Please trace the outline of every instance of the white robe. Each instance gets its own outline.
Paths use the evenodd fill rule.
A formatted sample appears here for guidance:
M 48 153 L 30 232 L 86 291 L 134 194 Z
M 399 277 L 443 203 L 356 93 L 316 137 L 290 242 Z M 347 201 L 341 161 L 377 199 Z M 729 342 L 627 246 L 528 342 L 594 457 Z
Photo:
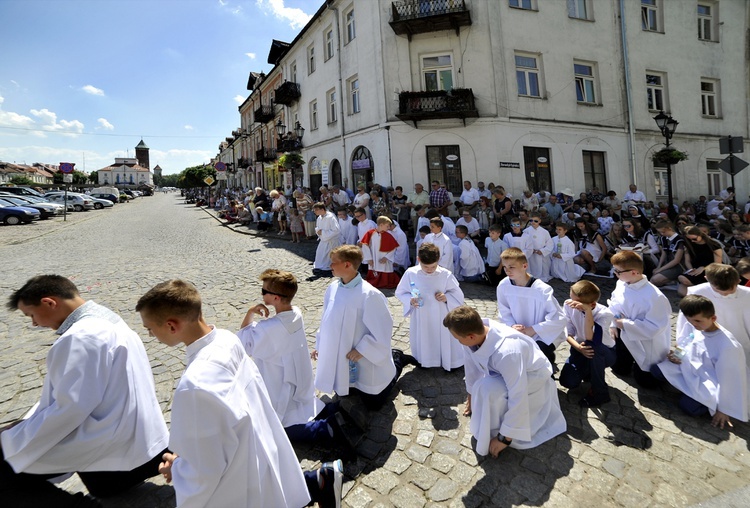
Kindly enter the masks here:
M 303 317 L 299 308 L 295 306 L 292 310 L 279 313 L 272 317 L 258 322 L 254 321 L 237 333 L 247 353 L 255 362 L 268 390 L 272 405 L 284 427 L 305 423 L 316 416 L 321 406 L 314 393 L 313 373 L 304 326 Z
M 456 224 L 449 217 L 441 216 L 440 217 L 443 223 L 442 233 L 446 234 L 450 239 L 452 243 L 457 244 L 459 240 L 455 233 L 455 228 Z
M 338 218 L 339 228 L 340 233 L 339 235 L 340 243 L 343 245 L 356 245 L 358 238 L 358 232 L 356 226 L 352 222 L 351 218 L 347 217 L 347 219 Z
M 548 345 L 558 346 L 565 338 L 566 319 L 562 309 L 554 295 L 552 287 L 537 278 L 530 287 L 514 286 L 510 278 L 506 277 L 498 284 L 497 291 L 498 318 L 501 322 L 509 326 L 520 324 L 526 327 L 533 327 L 536 333 L 532 340 L 539 340 Z
M 377 229 L 377 226 L 375 222 L 369 219 L 367 219 L 361 222 L 358 222 L 357 227 L 357 242 L 361 242 L 365 234 L 369 231 L 373 229 Z
M 527 255 L 529 268 L 528 269 L 529 273 L 542 281 L 547 282 L 550 278 L 550 258 L 553 248 L 553 243 L 548 231 L 540 226 L 536 230 L 533 226 L 529 226 L 525 229 L 523 234 L 529 238 L 532 251 L 531 255 Z M 543 253 L 541 255 L 533 253 L 533 250 L 539 250 Z
M 330 254 L 332 250 L 340 245 L 340 233 L 338 219 L 331 211 L 326 211 L 325 215 L 317 217 L 315 229 L 316 233 L 320 233 L 318 238 L 319 242 L 316 250 L 316 254 L 313 266 L 314 269 L 326 270 L 330 270 Z
M 528 260 L 533 254 L 533 248 L 531 244 L 531 239 L 527 236 L 522 234 L 521 236 L 515 236 L 511 233 L 506 233 L 503 238 L 503 240 L 509 247 L 513 247 L 518 248 L 525 254 Z
M 47 354 L 45 375 L 39 402 L 28 418 L 1 434 L 3 454 L 16 473 L 48 474 L 76 472 L 131 470 L 149 461 L 167 447 L 169 436 L 156 396 L 151 367 L 142 341 L 117 314 L 89 300 L 73 312 L 57 331 L 61 335 L 54 343 Z
M 557 237 L 553 239 L 553 254 L 560 254 L 562 258 L 551 257 L 550 273 L 552 277 L 557 278 L 565 282 L 577 282 L 585 273 L 585 269 L 581 266 L 576 264 L 573 259 L 576 254 L 575 244 L 566 236 L 561 238 Z
M 187 367 L 177 386 L 172 403 L 170 448 L 178 457 L 172 465 L 172 475 L 178 507 L 253 507 L 304 506 L 310 499 L 297 457 L 272 406 L 262 378 L 254 362 L 250 359 L 236 336 L 229 331 L 213 329 L 209 334 L 186 347 Z
M 407 269 L 411 264 L 410 260 L 408 240 L 405 232 L 404 232 L 396 222 L 396 226 L 393 230 L 389 231 L 399 244 L 396 250 L 394 260 L 394 264 Z
M 423 216 L 417 218 L 417 224 L 415 228 L 415 242 L 416 242 L 420 239 L 420 235 L 419 231 L 422 227 L 426 226 L 429 227 L 429 219 Z
M 457 249 L 458 257 L 454 265 L 454 269 L 458 268 L 454 273 L 458 274 L 459 280 L 463 280 L 463 277 L 469 277 L 479 275 L 485 272 L 484 262 L 478 249 L 471 239 L 467 237 L 458 243 Z
M 531 338 L 493 320 L 483 319 L 484 324 L 490 328 L 483 344 L 477 350 L 464 346 L 465 362 L 465 380 L 467 392 L 471 395 L 471 411 L 470 430 L 477 441 L 476 452 L 483 456 L 488 454 L 490 441 L 499 433 L 512 439 L 510 447 L 518 449 L 533 448 L 566 431 L 566 422 L 561 410 L 550 363 Z
M 464 296 L 456 279 L 450 271 L 438 266 L 433 274 L 426 274 L 419 265 L 406 270 L 394 294 L 402 302 L 404 317 L 410 317 L 410 331 L 409 340 L 412 354 L 423 367 L 443 367 L 446 371 L 463 365 L 464 359 L 461 345 L 441 323 L 448 312 L 464 303 Z M 425 302 L 422 307 L 412 307 L 410 302 L 412 281 Z M 447 302 L 438 302 L 434 296 L 438 291 L 446 294 Z
M 661 361 L 665 358 L 670 349 L 671 331 L 670 317 L 672 310 L 668 299 L 644 276 L 642 280 L 632 284 L 628 284 L 618 280 L 615 288 L 608 302 L 609 307 L 616 319 L 620 316 L 623 320 L 623 328 L 620 332 L 620 337 L 637 364 L 644 371 L 648 372 L 652 365 Z
M 382 238 L 382 234 L 376 230 L 370 235 L 369 244 L 362 244 L 363 262 L 368 265 L 369 270 L 376 272 L 392 273 L 396 249 L 386 252 L 381 252 L 380 247 Z
M 712 332 L 701 332 L 693 329 L 694 339 L 684 349 L 686 353 L 679 364 L 675 364 L 667 359 L 659 363 L 659 368 L 670 383 L 683 393 L 707 407 L 712 416 L 718 411 L 742 421 L 748 421 L 748 395 L 746 358 L 742 347 L 727 329 L 719 325 L 719 330 Z
M 435 234 L 430 232 L 424 239 L 423 243 L 432 243 L 437 246 L 441 253 L 438 265 L 453 272 L 454 267 L 453 262 L 454 255 L 453 244 L 448 236 L 444 233 Z
M 504 241 L 500 239 L 493 241 L 491 237 L 487 237 L 485 240 L 485 248 L 487 251 L 486 263 L 492 267 L 497 267 L 501 265 L 501 255 L 503 251 L 509 248 L 508 244 Z
M 316 348 L 318 352 L 318 359 L 315 382 L 315 387 L 323 393 L 336 393 L 342 396 L 348 395 L 350 387 L 349 378 L 349 362 L 345 357 L 352 349 L 356 349 L 364 357 L 358 361 L 358 380 L 350 386 L 369 394 L 378 394 L 392 381 L 396 373 L 391 350 L 393 320 L 389 311 L 386 297 L 358 275 L 345 286 L 337 279 L 326 290 L 320 324 L 316 337 Z

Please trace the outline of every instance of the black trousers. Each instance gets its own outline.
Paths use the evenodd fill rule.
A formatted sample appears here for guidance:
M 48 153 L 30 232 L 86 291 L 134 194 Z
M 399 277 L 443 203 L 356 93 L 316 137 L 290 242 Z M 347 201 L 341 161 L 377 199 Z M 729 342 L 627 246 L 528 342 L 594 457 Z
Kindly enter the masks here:
M 371 411 L 377 411 L 386 403 L 392 390 L 396 384 L 403 370 L 403 359 L 400 353 L 393 352 L 393 356 L 394 364 L 396 368 L 396 374 L 390 383 L 378 394 L 368 394 L 354 388 L 350 390 L 350 394 L 356 392 L 367 409 Z
M 18 508 L 25 507 L 31 508 L 46 507 L 63 508 L 89 506 L 99 505 L 80 494 L 72 494 L 57 487 L 47 480 L 61 475 L 61 473 L 45 474 L 16 473 L 4 459 L 4 455 L 0 448 L 0 499 L 3 506 Z M 158 469 L 163 453 L 170 451 L 166 449 L 146 463 L 130 471 L 79 472 L 79 476 L 91 495 L 95 497 L 109 497 L 117 495 L 138 485 L 148 478 L 158 475 Z
M 645 388 L 655 388 L 663 383 L 649 372 L 641 369 L 635 361 L 632 355 L 624 343 L 620 338 L 620 332 L 618 329 L 616 340 L 616 359 L 611 369 L 614 373 L 623 376 L 632 374 L 637 384 Z

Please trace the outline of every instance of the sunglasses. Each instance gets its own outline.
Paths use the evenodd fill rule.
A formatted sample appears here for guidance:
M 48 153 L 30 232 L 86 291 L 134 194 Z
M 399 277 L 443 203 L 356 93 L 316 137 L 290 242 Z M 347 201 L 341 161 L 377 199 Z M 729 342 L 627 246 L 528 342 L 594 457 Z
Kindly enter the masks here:
M 263 296 L 271 294 L 269 295 L 272 295 L 277 296 L 283 298 L 289 298 L 285 295 L 281 294 L 270 291 L 264 288 L 263 287 L 261 291 Z
M 537 219 L 531 219 L 530 222 L 536 223 L 540 223 L 541 221 Z

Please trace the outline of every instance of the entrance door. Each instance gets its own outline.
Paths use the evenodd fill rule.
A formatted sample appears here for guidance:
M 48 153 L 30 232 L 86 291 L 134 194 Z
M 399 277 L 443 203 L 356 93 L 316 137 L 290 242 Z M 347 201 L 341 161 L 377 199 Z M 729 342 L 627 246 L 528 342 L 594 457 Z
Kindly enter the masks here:
M 551 173 L 551 162 L 548 148 L 532 147 L 524 147 L 524 162 L 526 177 L 526 185 L 528 189 L 535 193 L 542 190 L 552 192 Z
M 322 185 L 322 174 L 310 174 L 310 188 L 313 196 L 316 201 L 320 198 L 321 193 L 320 192 L 320 188 Z

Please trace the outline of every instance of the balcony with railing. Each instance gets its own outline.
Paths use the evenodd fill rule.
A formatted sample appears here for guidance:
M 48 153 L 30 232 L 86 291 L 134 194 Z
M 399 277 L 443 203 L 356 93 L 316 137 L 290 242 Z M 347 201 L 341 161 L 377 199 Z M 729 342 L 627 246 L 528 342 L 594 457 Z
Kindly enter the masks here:
M 286 81 L 276 89 L 274 93 L 275 103 L 290 106 L 300 98 L 301 94 L 301 86 L 297 83 Z
M 460 118 L 465 122 L 465 118 L 475 118 L 479 116 L 472 89 L 453 89 L 449 91 L 444 90 L 420 92 L 404 91 L 399 94 L 399 113 L 395 116 L 404 121 L 413 121 L 416 128 L 418 120 Z
M 276 150 L 272 148 L 263 148 L 256 150 L 256 154 L 255 160 L 259 162 L 270 162 L 275 161 L 277 157 Z
M 248 158 L 244 158 L 240 157 L 237 161 L 237 167 L 240 168 L 246 168 L 252 165 L 252 160 Z
M 397 35 L 406 35 L 410 39 L 413 34 L 426 33 L 445 30 L 455 30 L 458 36 L 461 26 L 468 26 L 472 24 L 470 12 L 464 0 L 401 0 L 392 2 L 392 18 L 389 23 Z
M 277 141 L 277 145 L 276 152 L 295 152 L 299 151 L 304 147 L 299 139 L 281 139 Z
M 270 105 L 261 105 L 254 110 L 254 118 L 255 122 L 263 123 L 267 123 L 274 119 L 275 115 L 274 109 L 272 104 Z

